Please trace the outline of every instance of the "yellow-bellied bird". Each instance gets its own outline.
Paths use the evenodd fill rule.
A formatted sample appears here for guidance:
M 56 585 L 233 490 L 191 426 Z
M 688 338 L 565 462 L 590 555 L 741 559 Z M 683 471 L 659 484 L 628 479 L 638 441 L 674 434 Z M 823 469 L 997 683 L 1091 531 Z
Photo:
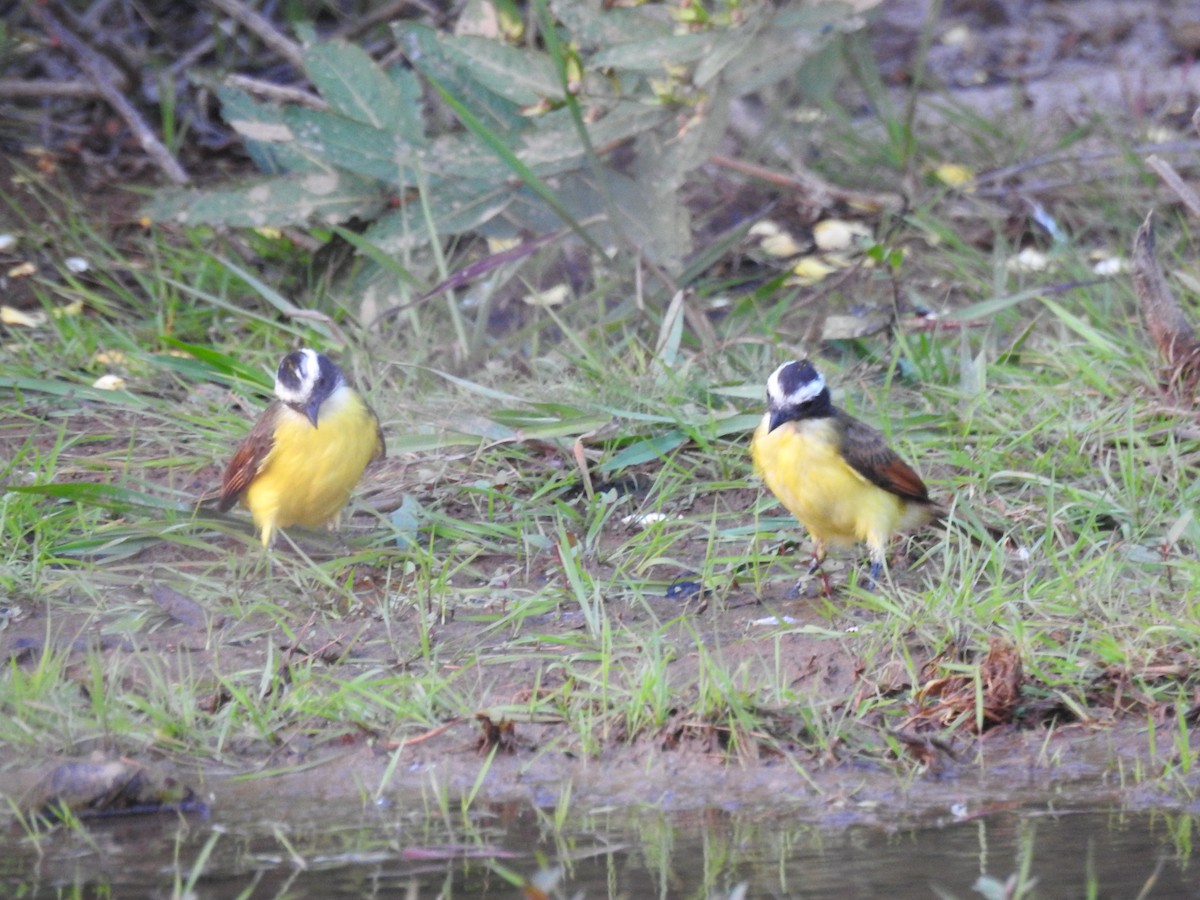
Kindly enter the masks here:
M 218 507 L 223 512 L 239 501 L 250 511 L 264 546 L 269 547 L 276 530 L 296 525 L 312 528 L 336 520 L 369 462 L 385 455 L 385 444 L 378 419 L 357 391 L 349 386 L 340 368 L 325 356 L 305 347 L 287 354 L 278 367 L 274 390 L 276 396 L 238 447 L 224 472 Z
M 929 499 L 927 488 L 915 471 L 887 446 L 884 435 L 834 406 L 823 377 L 809 361 L 788 361 L 775 370 L 767 381 L 768 409 L 752 437 L 751 453 L 755 469 L 775 496 L 804 525 L 815 543 L 810 575 L 820 569 L 829 545 L 846 546 L 861 542 L 867 544 L 871 560 L 870 579 L 874 583 L 882 572 L 888 540 L 896 533 L 945 514 L 943 510 Z

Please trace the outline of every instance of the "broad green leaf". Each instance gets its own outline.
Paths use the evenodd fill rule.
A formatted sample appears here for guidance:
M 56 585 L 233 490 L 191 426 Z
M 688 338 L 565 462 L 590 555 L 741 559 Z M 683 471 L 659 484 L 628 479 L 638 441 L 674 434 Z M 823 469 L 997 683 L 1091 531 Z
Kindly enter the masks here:
M 599 3 L 580 2 L 580 0 L 555 0 L 549 4 L 556 20 L 561 23 L 576 43 L 589 53 L 596 48 L 610 47 L 654 38 L 667 37 L 673 33 L 674 25 L 665 4 L 649 4 L 630 9 L 620 8 L 603 9 Z
M 541 178 L 548 178 L 581 169 L 586 161 L 586 153 L 568 111 L 563 109 L 522 124 L 520 132 L 494 132 L 520 161 Z M 447 178 L 469 178 L 477 180 L 500 182 L 513 178 L 514 171 L 498 154 L 489 150 L 474 135 L 455 133 L 436 138 L 429 152 L 421 158 L 426 172 Z M 621 105 L 587 128 L 593 146 L 607 145 L 635 136 L 670 120 L 673 113 L 661 106 L 629 103 Z
M 15 493 L 39 495 L 95 506 L 120 512 L 132 509 L 143 509 L 176 512 L 191 515 L 195 510 L 195 501 L 176 501 L 112 484 L 81 482 L 69 482 L 22 486 L 9 486 L 4 489 Z
M 711 50 L 699 61 L 692 75 L 692 81 L 697 87 L 706 88 L 710 81 L 724 71 L 729 63 L 753 49 L 757 55 L 755 44 L 762 37 L 749 27 L 721 33 Z
M 418 539 L 418 532 L 424 516 L 424 508 L 417 498 L 411 494 L 406 493 L 402 495 L 400 505 L 390 514 L 389 518 L 394 530 L 396 544 L 402 549 L 415 549 L 419 546 Z
M 348 173 L 309 172 L 286 177 L 263 179 L 227 190 L 169 190 L 158 193 L 146 209 L 146 214 L 160 221 L 170 219 L 185 225 L 207 224 L 250 227 L 278 226 L 317 223 L 338 223 L 354 217 L 372 218 L 385 206 L 384 193 L 376 183 Z
M 43 379 L 23 377 L 0 377 L 0 391 L 11 391 L 15 393 L 32 393 L 58 397 L 68 400 L 86 401 L 92 403 L 140 408 L 155 406 L 152 400 L 125 390 L 116 391 L 99 389 L 87 385 L 56 379 Z
M 422 84 L 416 71 L 404 65 L 394 65 L 388 71 L 388 76 L 401 96 L 406 110 L 411 111 L 411 117 L 397 124 L 396 129 L 404 140 L 416 147 L 426 146 L 428 141 L 422 113 L 424 108 L 424 97 Z
M 547 55 L 528 48 L 520 48 L 482 37 L 467 36 L 439 36 L 446 56 L 461 66 L 464 72 L 486 88 L 521 106 L 533 105 L 543 98 L 559 101 L 563 98 L 562 88 L 553 63 Z
M 679 192 L 660 193 L 647 187 L 646 183 L 615 172 L 607 172 L 604 188 L 609 194 L 618 219 L 616 227 L 620 228 L 627 241 L 635 246 L 649 258 L 673 274 L 681 270 L 683 258 L 690 246 L 690 214 Z
M 161 336 L 160 341 L 189 355 L 185 357 L 162 354 L 155 357 L 157 364 L 183 372 L 194 373 L 202 377 L 224 376 L 226 380 L 246 382 L 258 385 L 267 391 L 271 389 L 274 380 L 257 366 L 250 365 L 237 358 L 216 350 L 208 346 L 189 343 L 167 336 Z M 206 371 L 196 372 L 196 364 L 203 366 Z
M 1097 349 L 1106 354 L 1116 356 L 1121 353 L 1118 347 L 1096 327 L 1068 310 L 1056 301 L 1043 295 L 1040 300 L 1063 324 Z
M 284 114 L 284 120 L 293 133 L 297 148 L 305 155 L 357 175 L 375 179 L 397 187 L 417 185 L 416 168 L 419 164 L 419 149 L 405 141 L 395 132 L 384 130 L 331 112 L 303 107 L 289 107 Z
M 398 455 L 410 453 L 426 453 L 432 451 L 461 447 L 478 447 L 482 439 L 477 435 L 458 432 L 437 432 L 435 433 L 415 433 L 396 436 L 392 434 L 387 434 L 387 446 L 389 454 Z
M 694 34 L 671 35 L 611 46 L 593 55 L 585 61 L 589 69 L 609 69 L 628 70 L 654 74 L 661 74 L 667 66 L 684 65 L 699 61 L 712 52 L 718 41 L 719 32 L 706 32 Z
M 431 149 L 426 157 L 427 165 L 424 170 L 431 176 L 446 179 L 469 179 L 474 182 L 503 182 L 513 177 L 513 173 L 495 153 L 490 151 L 472 134 L 460 132 L 440 136 L 433 141 Z M 512 140 L 516 140 L 515 135 L 506 135 Z
M 632 444 L 598 466 L 596 470 L 598 474 L 608 474 L 628 467 L 662 459 L 671 451 L 676 449 L 690 439 L 689 435 L 681 430 L 675 429 Z
M 1041 297 L 1045 292 L 1044 288 L 1040 285 L 1005 296 L 993 298 L 975 303 L 954 311 L 946 317 L 949 321 L 960 322 L 968 322 L 981 319 L 990 319 L 1002 312 L 1027 300 Z
M 752 431 L 760 422 L 762 415 L 757 413 L 739 414 L 720 419 L 713 423 L 711 435 L 715 438 L 724 437 L 730 435 L 741 435 Z M 761 388 L 757 391 L 761 393 Z
M 290 129 L 284 121 L 284 110 L 277 106 L 259 103 L 242 90 L 222 85 L 215 90 L 222 105 L 222 118 L 242 136 L 248 152 L 260 170 L 268 174 L 319 170 L 325 168 L 296 149 Z
M 563 221 L 594 249 L 601 250 L 594 240 L 571 215 L 548 185 L 522 161 L 514 153 L 501 136 L 491 129 L 457 98 L 450 95 L 442 85 L 434 81 L 433 86 L 443 101 L 449 106 L 465 127 L 499 157 L 511 170 L 521 180 L 559 214 Z
M 331 107 L 344 116 L 392 133 L 413 144 L 423 143 L 424 135 L 420 105 L 414 107 L 412 96 L 399 89 L 396 83 L 361 47 L 338 40 L 315 43 L 307 47 L 305 53 L 305 71 L 311 81 Z
M 819 4 L 837 12 L 829 20 L 816 17 L 790 15 L 787 9 L 766 19 L 753 33 L 753 39 L 743 52 L 729 56 L 722 66 L 723 81 L 734 96 L 740 96 L 760 90 L 794 75 L 811 58 L 817 55 L 832 42 L 840 38 L 841 31 L 829 26 L 850 16 L 836 4 Z M 697 67 L 697 74 L 705 76 L 706 83 L 713 73 L 708 70 L 714 64 L 706 60 Z M 739 33 L 725 32 L 722 40 L 738 43 Z M 718 51 L 713 57 L 722 56 Z
M 494 217 L 513 201 L 514 191 L 506 185 L 497 185 L 493 182 L 457 181 L 438 182 L 430 188 L 429 209 L 439 235 L 454 235 L 473 230 Z M 362 237 L 384 252 L 392 254 L 429 243 L 432 238 L 428 233 L 423 216 L 415 199 L 409 203 L 380 217 L 366 231 Z
M 577 167 L 583 163 L 584 151 L 574 125 L 565 109 L 534 120 L 534 126 L 522 134 L 518 152 L 521 159 L 545 177 L 568 169 L 564 163 Z M 594 122 L 588 125 L 588 136 L 594 146 L 604 146 L 624 140 L 674 120 L 674 113 L 659 104 L 621 103 Z
M 426 77 L 439 83 L 454 96 L 458 98 L 491 127 L 504 131 L 517 130 L 526 126 L 526 120 L 520 113 L 518 105 L 499 95 L 486 85 L 482 85 L 466 74 L 456 59 L 451 58 L 446 51 L 440 34 L 427 26 L 402 21 L 392 26 L 396 40 L 409 62 Z

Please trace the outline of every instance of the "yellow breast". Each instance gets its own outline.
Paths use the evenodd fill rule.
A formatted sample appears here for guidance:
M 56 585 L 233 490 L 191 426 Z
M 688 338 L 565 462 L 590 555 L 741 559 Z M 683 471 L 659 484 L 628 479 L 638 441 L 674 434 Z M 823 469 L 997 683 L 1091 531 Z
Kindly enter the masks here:
M 899 497 L 871 483 L 844 462 L 839 450 L 839 435 L 831 419 L 807 419 L 785 423 L 770 432 L 766 415 L 752 437 L 751 452 L 755 469 L 775 496 L 805 527 L 817 541 L 841 545 L 865 542 L 874 549 L 882 548 L 904 521 L 907 504 Z
M 316 428 L 305 416 L 282 406 L 275 428 L 273 445 L 242 499 L 261 531 L 264 545 L 268 545 L 275 529 L 292 526 L 317 527 L 333 519 L 347 503 L 351 492 L 378 449 L 377 420 L 356 392 L 343 387 L 322 404 Z

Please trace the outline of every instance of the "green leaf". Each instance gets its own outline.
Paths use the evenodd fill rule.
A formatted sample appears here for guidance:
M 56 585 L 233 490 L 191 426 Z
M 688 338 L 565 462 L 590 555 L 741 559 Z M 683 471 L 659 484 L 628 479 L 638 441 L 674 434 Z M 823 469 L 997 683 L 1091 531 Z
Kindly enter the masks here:
M 299 318 L 302 310 L 268 284 L 249 271 L 222 257 L 213 257 L 257 292 L 262 298 L 273 306 L 281 313 L 290 318 Z M 330 328 L 323 322 L 316 319 L 310 319 L 307 323 L 312 329 L 326 338 L 330 337 Z
M 215 90 L 222 105 L 222 115 L 226 122 L 242 136 L 246 149 L 259 169 L 268 174 L 281 174 L 285 172 L 317 171 L 324 167 L 296 149 L 290 129 L 284 121 L 284 110 L 276 106 L 259 103 L 243 91 L 222 85 Z
M 151 400 L 125 390 L 116 391 L 99 389 L 83 384 L 56 379 L 42 379 L 23 377 L 0 377 L 0 390 L 10 390 L 17 393 L 25 392 L 55 396 L 68 400 L 75 400 L 107 405 L 109 404 L 137 408 L 147 408 L 155 405 Z
M 715 74 L 714 67 L 720 63 L 724 82 L 735 97 L 757 91 L 795 75 L 809 60 L 820 54 L 833 42 L 847 32 L 861 28 L 864 20 L 854 16 L 847 6 L 833 3 L 802 7 L 785 7 L 761 18 L 752 32 L 753 41 L 746 51 L 726 54 L 719 51 L 696 67 L 697 84 L 704 84 Z M 749 29 L 723 32 L 722 40 L 737 44 Z M 838 63 L 836 56 L 829 62 Z
M 477 228 L 493 218 L 514 201 L 516 195 L 510 187 L 489 182 L 461 181 L 439 182 L 429 190 L 429 209 L 438 235 L 457 235 Z M 393 254 L 427 244 L 435 238 L 428 233 L 424 218 L 415 204 L 407 204 L 382 216 L 367 229 L 362 237 L 384 252 Z
M 419 163 L 419 149 L 406 142 L 397 134 L 330 112 L 302 107 L 292 107 L 285 110 L 284 120 L 293 133 L 297 148 L 308 158 L 324 160 L 327 166 L 332 165 L 357 175 L 375 179 L 397 187 L 411 186 L 418 183 L 416 169 Z
M 617 45 L 600 51 L 589 58 L 587 64 L 589 69 L 614 69 L 661 74 L 667 66 L 683 65 L 699 61 L 712 52 L 718 41 L 718 32 L 673 35 Z
M 70 482 L 23 486 L 7 486 L 4 490 L 16 493 L 45 496 L 103 508 L 118 512 L 123 512 L 133 509 L 151 510 L 175 512 L 190 515 L 195 511 L 196 503 L 176 501 L 112 484 L 81 482 Z
M 433 86 L 441 98 L 454 112 L 466 127 L 487 146 L 531 189 L 536 193 L 593 249 L 603 252 L 602 248 L 578 223 L 560 201 L 553 190 L 513 153 L 501 137 L 490 129 L 460 101 L 448 93 L 443 86 L 433 81 Z
M 516 104 L 530 106 L 545 98 L 560 102 L 563 98 L 563 91 L 553 63 L 547 55 L 528 48 L 520 48 L 478 36 L 446 36 L 438 35 L 447 58 L 459 64 L 464 72 L 480 84 Z
M 553 0 L 550 5 L 554 18 L 561 23 L 579 45 L 589 52 L 595 48 L 610 47 L 631 42 L 670 36 L 673 32 L 674 25 L 662 4 L 652 4 L 630 9 L 620 8 L 603 9 L 596 3 L 584 3 L 577 0 Z
M 421 503 L 413 495 L 406 493 L 401 496 L 401 503 L 389 516 L 395 535 L 395 542 L 400 549 L 406 550 L 419 548 L 418 533 L 424 515 L 424 509 Z
M 337 40 L 310 45 L 305 51 L 305 70 L 310 80 L 333 109 L 345 116 L 398 136 L 402 135 L 411 144 L 423 143 L 425 137 L 418 96 L 406 92 L 360 47 Z
M 206 346 L 188 343 L 163 335 L 160 340 L 165 344 L 187 353 L 189 357 L 181 357 L 162 354 L 155 357 L 156 363 L 192 376 L 198 379 L 216 376 L 222 380 L 233 383 L 244 382 L 257 385 L 269 392 L 273 385 L 273 379 L 259 367 L 250 365 L 239 359 Z
M 524 161 L 544 176 L 566 170 L 565 162 L 577 167 L 583 161 L 585 151 L 568 110 L 563 109 L 533 120 L 533 126 L 522 133 L 517 153 Z M 587 126 L 587 132 L 592 145 L 603 146 L 625 140 L 672 121 L 675 113 L 661 105 L 629 103 L 620 105 Z
M 628 467 L 662 459 L 671 451 L 676 449 L 690 439 L 690 435 L 682 430 L 674 429 L 667 432 L 632 444 L 598 466 L 596 471 L 600 474 L 608 474 Z
M 172 220 L 185 225 L 204 224 L 249 227 L 303 225 L 313 222 L 332 223 L 345 221 L 353 217 L 372 218 L 385 206 L 385 194 L 376 182 L 347 173 L 331 172 L 307 172 L 290 176 L 263 179 L 225 190 L 169 190 L 158 193 L 145 210 L 147 215 L 158 221 Z
M 392 25 L 394 36 L 409 62 L 426 78 L 440 83 L 449 91 L 460 99 L 493 127 L 505 131 L 519 130 L 527 124 L 517 105 L 498 95 L 486 85 L 482 85 L 464 73 L 461 66 L 447 54 L 440 34 L 427 26 L 404 22 Z

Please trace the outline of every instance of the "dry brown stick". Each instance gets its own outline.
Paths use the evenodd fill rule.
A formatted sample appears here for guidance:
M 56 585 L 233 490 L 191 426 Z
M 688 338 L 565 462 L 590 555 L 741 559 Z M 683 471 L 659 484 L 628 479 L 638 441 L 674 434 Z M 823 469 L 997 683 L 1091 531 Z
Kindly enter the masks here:
M 834 201 L 842 201 L 853 205 L 897 211 L 904 207 L 904 200 L 899 194 L 888 192 L 872 193 L 841 188 L 827 182 L 810 172 L 799 174 L 784 173 L 752 163 L 717 154 L 708 157 L 712 164 L 781 186 L 799 191 L 812 198 L 818 206 L 827 207 Z
M 284 35 L 266 18 L 236 0 L 211 0 L 212 5 L 228 15 L 259 38 L 271 49 L 286 59 L 299 71 L 304 71 L 304 55 L 301 46 Z
M 101 97 L 102 93 L 97 86 L 87 81 L 71 80 L 17 79 L 0 79 L 0 97 L 11 98 L 94 98 Z
M 1130 149 L 1118 147 L 1083 152 L 1057 151 L 1030 158 L 1006 167 L 981 173 L 975 179 L 977 192 L 990 183 L 1006 180 L 1031 169 L 1061 163 L 1083 164 L 1123 156 L 1128 153 L 1185 153 L 1194 154 L 1200 146 L 1200 141 L 1193 139 L 1183 139 L 1176 141 L 1138 145 Z
M 414 737 L 399 741 L 387 741 L 383 743 L 384 748 L 390 750 L 412 746 L 433 738 L 445 732 L 456 725 L 457 725 L 467 720 L 463 717 L 458 717 L 440 726 L 434 728 Z
M 1133 250 L 1133 279 L 1135 292 L 1141 306 L 1147 326 L 1169 369 L 1169 383 L 1173 392 L 1191 401 L 1197 383 L 1200 379 L 1200 342 L 1187 317 L 1173 294 L 1155 257 L 1155 245 L 1153 227 L 1153 213 L 1149 213 L 1136 235 Z
M 393 1 L 335 29 L 330 36 L 336 38 L 351 40 L 366 32 L 376 25 L 397 17 L 406 7 L 417 7 L 423 11 L 429 16 L 435 19 L 442 14 L 434 5 L 418 0 L 391 0 Z
M 231 74 L 224 80 L 227 85 L 241 89 L 253 95 L 277 102 L 295 103 L 316 109 L 329 109 L 329 104 L 321 98 L 303 89 L 269 82 L 249 76 L 237 74 Z
M 26 8 L 51 37 L 68 51 L 99 91 L 105 100 L 130 128 L 144 151 L 173 182 L 185 185 L 191 180 L 186 172 L 137 111 L 116 86 L 110 72 L 111 64 L 65 27 L 43 6 L 37 3 L 29 3 Z
M 1145 160 L 1147 164 L 1163 181 L 1166 185 L 1172 189 L 1184 204 L 1192 216 L 1200 219 L 1200 197 L 1181 177 L 1171 164 L 1165 160 L 1155 155 L 1150 155 Z

